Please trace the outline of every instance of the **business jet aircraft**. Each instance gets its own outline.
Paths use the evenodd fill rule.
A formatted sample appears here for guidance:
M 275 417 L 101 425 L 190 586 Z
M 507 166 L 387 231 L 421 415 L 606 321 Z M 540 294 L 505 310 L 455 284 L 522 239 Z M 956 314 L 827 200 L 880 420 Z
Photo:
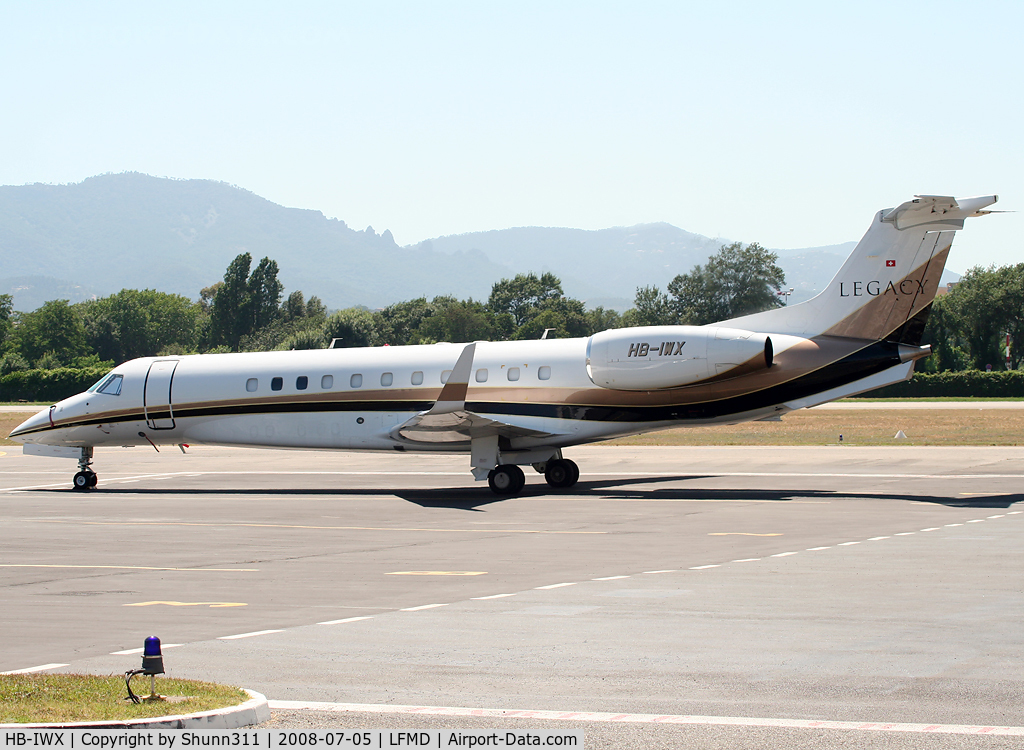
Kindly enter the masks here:
M 703 326 L 658 326 L 607 330 L 587 338 L 139 358 L 119 365 L 88 390 L 39 412 L 12 431 L 26 453 L 79 459 L 73 487 L 87 491 L 98 483 L 91 466 L 95 446 L 215 444 L 303 449 L 468 452 L 472 474 L 501 496 L 519 493 L 526 482 L 521 466 L 532 465 L 554 489 L 575 485 L 580 469 L 561 452 L 570 446 L 672 427 L 779 419 L 784 413 L 909 379 L 916 360 L 931 353 L 920 337 L 955 233 L 967 217 L 984 215 L 997 196 L 967 198 L 920 196 L 875 215 L 867 232 L 826 290 L 807 302 Z

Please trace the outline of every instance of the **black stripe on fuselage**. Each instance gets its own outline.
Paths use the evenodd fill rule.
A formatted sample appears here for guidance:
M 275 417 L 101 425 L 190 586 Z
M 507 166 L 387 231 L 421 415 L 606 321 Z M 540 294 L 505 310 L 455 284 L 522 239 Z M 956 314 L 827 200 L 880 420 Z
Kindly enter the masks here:
M 700 421 L 758 410 L 839 387 L 888 369 L 900 363 L 898 343 L 885 341 L 872 344 L 838 361 L 795 379 L 754 392 L 719 400 L 675 405 L 617 405 L 613 406 L 541 403 L 467 402 L 465 410 L 481 414 L 496 414 L 607 422 L 629 422 Z M 430 408 L 434 401 L 346 401 L 332 402 L 303 402 L 255 403 L 174 409 L 173 418 L 180 419 L 255 414 L 353 412 L 420 412 Z M 72 423 L 59 424 L 52 428 L 47 425 L 24 434 L 100 424 L 147 421 L 142 411 L 112 419 L 101 415 Z M 148 419 L 166 419 L 171 416 L 167 411 L 151 412 Z

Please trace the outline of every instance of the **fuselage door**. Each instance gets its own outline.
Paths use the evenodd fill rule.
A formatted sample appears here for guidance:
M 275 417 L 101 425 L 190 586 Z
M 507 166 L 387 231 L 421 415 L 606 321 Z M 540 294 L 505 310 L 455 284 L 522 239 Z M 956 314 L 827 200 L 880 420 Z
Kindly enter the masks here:
M 151 363 L 146 380 L 144 392 L 144 409 L 148 427 L 153 430 L 160 430 L 173 429 L 175 425 L 172 404 L 172 392 L 173 376 L 178 360 L 159 360 Z

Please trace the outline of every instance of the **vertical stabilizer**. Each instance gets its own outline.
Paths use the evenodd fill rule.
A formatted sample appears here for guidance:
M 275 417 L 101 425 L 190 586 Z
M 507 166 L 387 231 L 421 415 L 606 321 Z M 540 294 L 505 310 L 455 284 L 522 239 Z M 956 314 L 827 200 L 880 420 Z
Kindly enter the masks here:
M 878 211 L 861 241 L 825 290 L 808 302 L 727 321 L 721 325 L 757 331 L 787 333 L 805 336 L 828 335 L 877 340 L 893 336 L 912 318 L 925 310 L 935 297 L 955 231 L 962 228 L 965 218 L 987 214 L 982 209 L 996 202 L 997 195 L 963 199 L 940 196 L 919 196 L 893 209 Z

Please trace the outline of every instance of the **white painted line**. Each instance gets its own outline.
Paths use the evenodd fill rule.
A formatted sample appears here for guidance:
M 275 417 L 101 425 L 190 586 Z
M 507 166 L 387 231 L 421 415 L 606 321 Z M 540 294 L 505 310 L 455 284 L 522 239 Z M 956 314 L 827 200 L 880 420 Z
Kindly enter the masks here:
M 604 581 L 626 579 L 631 576 L 625 575 L 619 575 L 615 576 L 611 576 L 591 579 L 591 580 L 596 581 Z
M 917 533 L 918 532 L 898 532 L 900 533 L 895 533 L 894 536 L 902 536 L 913 535 Z
M 856 541 L 852 541 L 848 542 L 840 543 L 840 544 L 836 546 L 846 546 L 855 545 L 860 543 L 862 542 Z
M 1008 515 L 1012 515 L 1024 513 L 1024 511 L 1012 511 L 1008 512 Z
M 1005 517 L 1005 514 L 1001 514 L 999 515 L 995 515 L 987 517 L 989 519 L 995 519 Z
M 316 624 L 323 625 L 333 625 L 353 622 L 365 620 L 372 619 L 372 616 L 356 616 L 358 617 L 353 617 L 336 620 L 321 622 Z
M 716 726 L 748 726 L 832 730 L 997 736 L 1024 736 L 1024 726 L 996 726 L 878 722 L 872 722 L 713 716 L 642 714 L 538 710 L 526 710 L 381 704 L 362 704 L 272 700 L 267 702 L 272 710 L 302 710 L 338 713 L 412 714 L 421 715 L 466 716 L 493 718 L 518 718 L 588 722 L 621 723 L 680 724 Z
M 799 553 L 795 551 L 790 551 L 792 552 L 785 552 L 772 555 L 770 556 L 773 557 L 784 557 L 794 555 Z
M 569 586 L 576 585 L 576 582 L 568 582 L 564 583 L 553 584 L 544 586 L 535 587 L 535 590 L 548 590 L 563 587 Z
M 962 526 L 965 524 L 961 523 L 950 523 L 952 524 L 947 524 L 944 526 L 949 527 L 955 527 Z
M 869 538 L 868 541 L 875 541 L 887 539 L 892 538 L 889 536 L 881 536 L 877 537 Z
M 720 567 L 720 564 L 713 564 L 711 565 L 695 566 L 688 569 L 692 570 L 700 570 Z
M 433 604 L 422 605 L 414 607 L 404 608 L 399 611 L 417 611 L 441 607 L 449 606 L 449 603 L 437 603 Z
M 748 558 L 746 559 L 739 559 L 731 561 L 731 562 L 736 563 L 742 563 L 747 562 L 760 561 L 761 558 Z
M 140 654 L 143 652 L 143 648 L 138 648 L 112 652 L 110 652 L 110 655 L 125 655 Z M 161 644 L 161 650 L 166 649 L 179 647 L 183 644 Z
M 969 520 L 965 523 L 977 523 L 982 522 L 986 519 L 975 519 L 971 520 Z
M 501 598 L 515 596 L 515 593 L 504 593 L 500 594 L 478 597 L 472 597 L 473 600 L 485 600 Z
M 230 640 L 246 638 L 275 633 L 284 632 L 282 629 L 272 629 L 270 630 L 265 630 L 246 633 L 220 637 L 217 639 L 222 640 Z
M 809 548 L 805 551 L 817 551 L 829 549 L 832 547 L 830 546 L 819 546 L 821 547 Z
M 126 480 L 121 480 L 120 483 L 136 483 L 141 480 L 135 479 L 130 479 Z
M 69 666 L 69 664 L 61 663 L 51 663 L 33 667 L 16 670 L 1 672 L 0 673 L 4 675 L 26 674 L 44 671 Z
M 942 527 L 933 527 L 929 528 L 921 529 L 921 532 L 929 532 L 942 529 L 940 528 Z
M 662 570 L 644 571 L 643 574 L 657 574 L 677 572 L 675 569 L 666 569 Z
M 809 472 L 730 472 L 714 471 L 706 473 L 718 477 L 767 477 L 790 478 L 806 477 L 815 478 L 861 478 L 884 479 L 1024 479 L 1024 474 L 902 474 L 880 473 L 831 473 Z M 597 472 L 587 471 L 586 476 L 607 476 L 653 478 L 676 478 L 678 473 L 607 472 Z M 250 472 L 254 474 L 265 473 L 289 473 L 287 472 Z M 249 472 L 209 472 L 213 473 L 251 473 Z

